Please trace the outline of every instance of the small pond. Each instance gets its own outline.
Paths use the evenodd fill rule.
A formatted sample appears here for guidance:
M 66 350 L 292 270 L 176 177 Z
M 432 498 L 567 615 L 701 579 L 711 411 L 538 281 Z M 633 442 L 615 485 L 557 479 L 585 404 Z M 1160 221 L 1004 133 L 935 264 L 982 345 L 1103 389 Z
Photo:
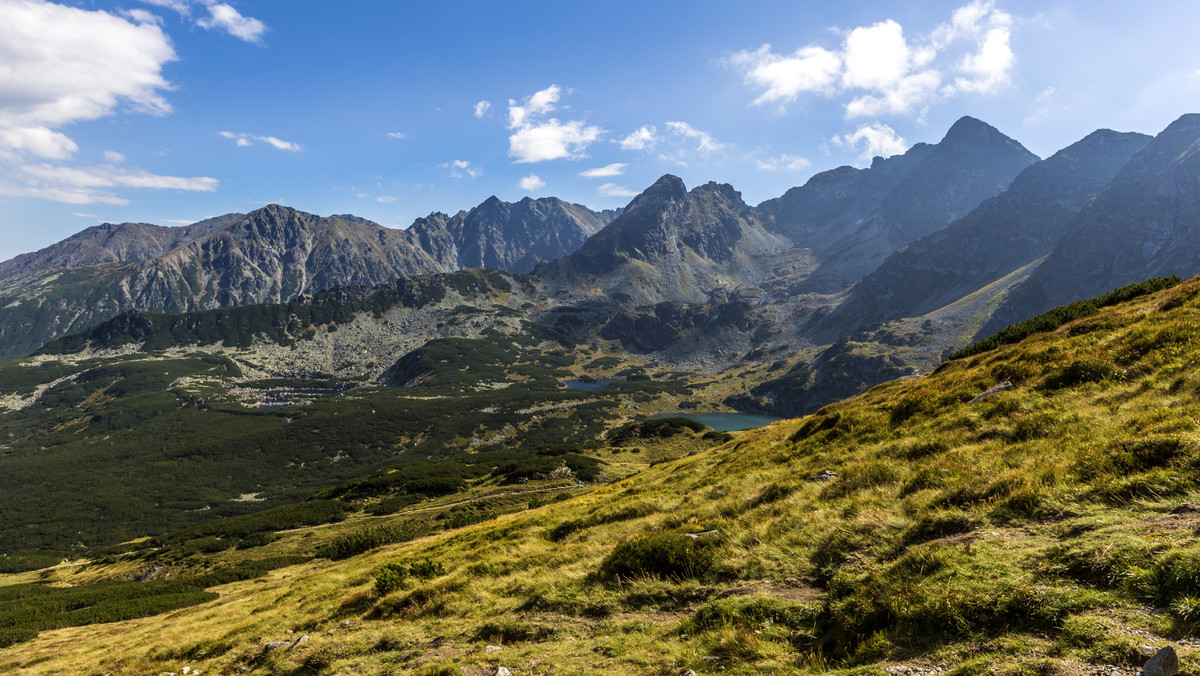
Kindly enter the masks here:
M 776 417 L 761 415 L 738 413 L 681 413 L 668 413 L 651 416 L 651 419 L 657 419 L 677 417 L 682 417 L 698 422 L 718 431 L 739 431 L 767 425 L 781 419 Z

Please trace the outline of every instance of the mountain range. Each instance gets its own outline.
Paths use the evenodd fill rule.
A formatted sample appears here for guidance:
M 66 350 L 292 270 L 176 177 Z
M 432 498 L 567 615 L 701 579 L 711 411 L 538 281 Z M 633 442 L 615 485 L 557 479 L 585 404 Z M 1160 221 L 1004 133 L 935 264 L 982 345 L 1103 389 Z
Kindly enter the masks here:
M 1099 130 L 1043 160 L 983 121 L 964 116 L 935 144 L 917 144 L 901 155 L 875 159 L 868 169 L 844 167 L 820 173 L 781 196 L 751 207 L 733 186 L 711 183 L 688 189 L 678 177 L 665 175 L 619 211 L 597 212 L 552 198 L 507 203 L 495 198 L 453 216 L 435 213 L 400 231 L 349 215 L 318 217 L 274 204 L 246 215 L 230 214 L 181 228 L 131 224 L 97 226 L 50 247 L 0 264 L 0 358 L 13 358 L 132 310 L 173 313 L 281 302 L 334 287 L 360 287 L 478 267 L 529 275 L 527 318 L 573 340 L 596 336 L 618 341 L 629 352 L 712 373 L 758 364 L 775 368 L 726 401 L 737 408 L 791 415 L 857 392 L 877 382 L 934 366 L 943 354 L 1047 308 L 1155 275 L 1198 273 L 1200 116 L 1187 114 L 1156 136 Z M 399 355 L 379 354 L 376 376 Z

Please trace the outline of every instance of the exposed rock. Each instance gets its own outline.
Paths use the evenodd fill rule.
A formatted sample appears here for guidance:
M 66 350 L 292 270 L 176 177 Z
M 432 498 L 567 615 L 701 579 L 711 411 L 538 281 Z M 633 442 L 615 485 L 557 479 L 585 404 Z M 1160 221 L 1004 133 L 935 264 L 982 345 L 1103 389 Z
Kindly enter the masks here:
M 496 652 L 502 650 L 502 646 L 490 645 L 485 646 L 485 652 Z
M 291 642 L 285 641 L 273 641 L 275 642 L 270 642 L 264 645 L 262 652 L 265 654 L 278 649 L 288 648 L 293 645 Z
M 968 403 L 972 404 L 980 402 L 995 394 L 1012 388 L 1013 384 L 1009 381 L 1004 381 L 988 389 L 968 402 Z
M 985 335 L 1048 309 L 1080 299 L 1094 297 L 1115 288 L 1157 276 L 1177 275 L 1187 279 L 1200 271 L 1200 114 L 1188 114 L 1174 121 L 1133 157 L 1115 178 L 1068 223 L 1064 235 L 1031 278 L 1012 291 L 980 333 Z
M 495 672 L 495 676 L 511 676 L 512 672 L 507 668 L 503 666 L 498 666 Z
M 1007 190 L 982 202 L 978 207 L 941 229 L 892 254 L 854 287 L 850 297 L 826 321 L 829 330 L 845 330 L 900 317 L 918 317 L 949 304 L 1048 254 L 1062 237 L 1072 217 L 1118 173 L 1131 157 L 1152 139 L 1148 135 L 1100 130 L 1022 171 Z
M 838 473 L 829 469 L 824 469 L 816 473 L 807 477 L 807 481 L 816 482 L 824 482 L 829 481 L 837 477 Z
M 1179 672 L 1179 662 L 1177 654 L 1173 646 L 1168 645 L 1157 652 L 1143 667 L 1143 676 L 1173 676 Z

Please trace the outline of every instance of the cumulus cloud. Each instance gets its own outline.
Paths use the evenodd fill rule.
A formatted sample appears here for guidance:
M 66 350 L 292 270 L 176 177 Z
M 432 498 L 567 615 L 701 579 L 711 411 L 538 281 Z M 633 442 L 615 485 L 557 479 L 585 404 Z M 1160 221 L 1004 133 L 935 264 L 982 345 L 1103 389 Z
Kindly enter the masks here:
M 860 152 L 860 158 L 868 160 L 876 156 L 887 157 L 905 152 L 908 146 L 904 139 L 897 134 L 890 126 L 878 123 L 860 125 L 853 133 L 833 137 L 832 142 L 835 146 Z
M 586 124 L 583 120 L 561 121 L 548 115 L 556 109 L 564 91 L 556 84 L 528 96 L 520 103 L 510 99 L 508 104 L 509 126 L 513 131 L 509 138 L 510 144 L 509 156 L 516 158 L 516 163 L 531 163 L 559 159 L 579 159 L 585 156 L 586 148 L 600 138 L 606 132 L 601 127 Z
M 486 100 L 481 100 L 474 105 L 474 116 L 478 118 L 484 117 L 491 109 L 491 103 Z
M 105 151 L 106 165 L 72 167 L 51 163 L 69 161 L 80 148 L 75 141 L 60 130 L 78 122 L 129 112 L 164 115 L 172 109 L 161 93 L 171 87 L 162 74 L 163 65 L 177 58 L 169 39 L 150 13 L 133 9 L 124 17 L 103 11 L 91 11 L 40 0 L 4 0 L 0 5 L 0 127 L 0 193 L 77 204 L 126 205 L 130 200 L 114 191 L 120 189 L 163 189 L 210 192 L 219 186 L 215 178 L 165 176 L 134 168 L 118 167 L 125 159 L 119 152 Z
M 460 179 L 465 177 L 475 179 L 483 174 L 483 170 L 472 165 L 470 161 L 462 160 L 455 160 L 441 164 L 440 167 L 449 169 L 449 176 L 452 178 Z
M 591 169 L 580 172 L 580 176 L 592 178 L 607 177 L 617 176 L 623 174 L 625 169 L 629 165 L 622 163 L 613 163 L 602 167 Z
M 807 168 L 812 164 L 809 160 L 803 157 L 789 154 L 781 154 L 777 156 L 764 158 L 758 158 L 755 160 L 758 168 L 765 171 L 799 171 Z
M 765 44 L 753 53 L 744 50 L 733 55 L 729 60 L 730 64 L 743 71 L 747 83 L 766 90 L 753 101 L 752 105 L 789 102 L 802 93 L 812 92 L 826 94 L 833 93 L 842 64 L 841 58 L 837 53 L 815 46 L 802 47 L 790 55 L 777 55 L 769 44 Z
M 743 50 L 729 57 L 726 62 L 743 73 L 746 84 L 763 91 L 750 105 L 774 104 L 782 108 L 806 93 L 825 97 L 846 96 L 845 113 L 847 118 L 884 115 L 922 114 L 931 105 L 959 94 L 991 94 L 1008 84 L 1016 58 L 1010 45 L 1012 16 L 995 8 L 993 0 L 975 0 L 954 11 L 949 21 L 936 27 L 929 35 L 910 40 L 899 23 L 890 19 L 844 32 L 842 44 L 835 50 L 809 44 L 790 54 L 779 54 L 767 43 L 755 51 Z
M 521 189 L 527 191 L 535 191 L 544 188 L 546 184 L 545 181 L 535 174 L 530 174 L 530 175 L 523 177 L 518 184 Z
M 161 73 L 164 65 L 177 58 L 170 41 L 158 25 L 132 22 L 105 12 L 77 9 L 39 0 L 7 0 L 0 4 L 0 49 L 5 67 L 0 68 L 0 151 L 15 151 L 51 159 L 64 159 L 71 156 L 79 147 L 57 129 L 76 122 L 112 115 L 121 105 L 138 112 L 163 115 L 172 109 L 159 93 L 170 86 Z
M 620 140 L 620 147 L 625 150 L 633 150 L 637 151 L 651 149 L 660 142 L 662 138 L 657 135 L 656 127 L 647 125 L 642 127 Z
M 618 185 L 614 183 L 606 183 L 601 185 L 597 188 L 597 192 L 602 196 L 617 197 L 633 197 L 637 195 L 637 192 L 626 187 Z
M 304 149 L 298 144 L 280 139 L 273 136 L 263 136 L 245 133 L 238 133 L 227 131 L 222 131 L 217 134 L 228 139 L 235 140 L 237 147 L 250 147 L 256 142 L 261 142 L 266 143 L 277 149 L 298 152 Z
M 698 143 L 696 150 L 706 155 L 724 148 L 725 144 L 716 141 L 712 136 L 705 132 L 696 129 L 686 122 L 676 121 L 671 121 L 667 122 L 668 129 L 674 134 L 680 136 L 696 140 Z

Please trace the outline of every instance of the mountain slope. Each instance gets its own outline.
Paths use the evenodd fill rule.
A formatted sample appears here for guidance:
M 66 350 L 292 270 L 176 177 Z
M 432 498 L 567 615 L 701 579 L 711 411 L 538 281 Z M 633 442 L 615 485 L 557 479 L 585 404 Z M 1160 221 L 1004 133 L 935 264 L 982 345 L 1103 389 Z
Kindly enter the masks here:
M 461 213 L 450 219 L 420 220 L 409 230 L 419 238 L 434 237 L 430 225 L 441 224 L 455 244 L 454 259 L 459 269 L 486 268 L 522 273 L 531 271 L 539 262 L 555 259 L 574 251 L 612 219 L 610 214 L 593 212 L 585 207 L 553 198 L 532 199 L 527 197 L 516 203 L 504 202 L 493 196 L 465 214 Z
M 197 236 L 183 236 L 181 245 L 155 257 L 74 268 L 46 267 L 0 281 L 0 359 L 27 354 L 47 341 L 83 329 L 132 308 L 174 312 L 287 300 L 301 293 L 343 285 L 368 285 L 438 270 L 430 255 L 412 245 L 404 231 L 315 216 L 277 205 L 271 205 Z
M 957 121 L 938 144 L 917 144 L 903 154 L 886 159 L 877 158 L 868 170 L 841 168 L 815 176 L 804 186 L 792 189 L 782 197 L 759 205 L 759 209 L 773 218 L 770 227 L 813 251 L 819 265 L 808 287 L 825 293 L 843 290 L 877 267 L 892 252 L 943 227 L 976 207 L 985 199 L 1004 191 L 1015 177 L 1038 158 L 1009 137 L 977 119 L 965 117 Z
M 211 554 L 185 552 L 221 538 L 196 532 L 143 544 L 99 562 L 7 578 L 30 598 L 119 576 L 188 575 L 286 556 L 322 557 L 210 589 L 219 596 L 156 617 L 52 630 L 0 651 L 0 668 L 38 673 L 289 672 L 491 673 L 554 666 L 598 672 L 862 673 L 901 667 L 923 673 L 1131 673 L 1148 659 L 1138 647 L 1174 644 L 1185 674 L 1199 668 L 1194 593 L 1200 582 L 1200 546 L 1194 536 L 1200 502 L 1196 358 L 1200 358 L 1200 281 L 1193 281 L 996 350 L 952 362 L 927 377 L 894 382 L 800 420 L 781 422 L 702 449 L 631 436 L 611 443 L 611 456 L 663 452 L 663 459 L 631 476 L 549 504 L 495 484 L 469 498 L 427 501 L 390 515 L 359 514 L 343 523 L 281 530 L 273 541 Z M 385 473 L 334 492 L 349 510 L 372 508 L 380 496 L 354 491 L 388 484 Z M 984 394 L 1003 379 L 1013 387 Z
M 159 257 L 174 249 L 200 238 L 245 216 L 241 214 L 232 213 L 198 222 L 185 227 L 166 227 L 141 223 L 103 224 L 88 228 L 60 242 L 36 252 L 24 254 L 0 263 L 0 280 L 25 273 L 48 268 L 68 268 L 103 264 L 141 261 Z
M 837 308 L 826 324 L 843 332 L 866 324 L 904 317 L 918 317 L 958 300 L 1049 253 L 1062 236 L 1074 215 L 1122 169 L 1132 156 L 1152 139 L 1148 136 L 1134 133 L 1122 134 L 1103 129 L 1024 169 L 1004 192 L 984 201 L 981 205 L 943 229 L 919 239 L 888 257 L 880 267 L 863 278 L 854 288 L 847 300 Z
M 1200 115 L 1188 114 L 1172 123 L 1131 159 L 1111 183 L 1072 220 L 1064 236 L 1039 269 L 1011 295 L 982 333 L 1028 317 L 1049 307 L 1092 296 L 1105 289 L 1154 276 L 1177 275 L 1188 278 L 1200 271 Z
M 717 291 L 755 285 L 765 277 L 764 261 L 789 247 L 788 240 L 767 232 L 754 209 L 742 202 L 741 195 L 729 185 L 709 183 L 689 191 L 678 177 L 666 174 L 632 201 L 622 213 L 575 252 L 556 261 L 539 266 L 533 274 L 561 289 L 606 295 L 626 304 L 643 305 L 665 301 L 706 302 Z
M 132 224 L 97 226 L 43 250 L 0 264 L 0 343 L 0 360 L 28 354 L 49 340 L 86 328 L 134 307 L 164 313 L 290 300 L 300 294 L 348 285 L 369 286 L 399 278 L 476 267 L 524 271 L 543 259 L 571 252 L 612 216 L 550 198 L 508 204 L 492 198 L 475 209 L 451 218 L 437 213 L 418 221 L 408 230 L 391 229 L 350 215 L 323 218 L 274 204 L 244 216 L 232 214 L 181 228 Z

